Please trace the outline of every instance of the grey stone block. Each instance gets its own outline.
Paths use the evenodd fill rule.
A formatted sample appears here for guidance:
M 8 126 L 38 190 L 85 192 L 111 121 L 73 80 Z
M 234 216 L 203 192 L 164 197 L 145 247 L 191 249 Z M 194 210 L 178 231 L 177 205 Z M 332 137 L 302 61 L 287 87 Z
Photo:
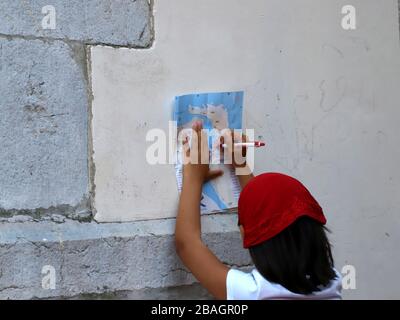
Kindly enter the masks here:
M 160 288 L 148 288 L 126 291 L 109 292 L 97 294 L 83 294 L 71 297 L 60 297 L 62 299 L 71 300 L 140 300 L 144 299 L 159 300 L 210 300 L 215 299 L 199 283 L 193 283 L 195 284 L 172 287 Z M 49 298 L 52 299 L 61 299 L 60 298 Z
M 87 122 L 88 99 L 85 60 L 86 62 L 85 46 L 57 41 L 10 39 L 0 37 L 0 195 L 0 215 L 19 214 L 30 214 L 34 216 L 54 212 L 70 215 L 87 216 L 88 201 Z
M 63 223 L 45 222 L 0 223 L 0 299 L 21 299 L 63 297 L 74 297 L 85 294 L 104 294 L 100 298 L 107 298 L 107 293 L 116 298 L 185 298 L 186 294 L 181 296 L 177 291 L 164 290 L 166 288 L 192 284 L 196 282 L 191 273 L 186 270 L 176 255 L 173 236 L 175 219 L 145 221 L 130 223 L 83 223 L 69 220 Z M 247 251 L 242 248 L 241 238 L 236 225 L 236 218 L 233 214 L 202 217 L 203 240 L 223 262 L 238 267 L 249 266 L 251 262 Z M 54 266 L 56 274 L 56 289 L 48 290 L 42 288 L 42 268 L 46 265 Z M 198 298 L 205 298 L 205 292 L 194 288 L 198 294 Z
M 38 0 L 34 1 L 16 0 L 6 0 L 0 2 L 0 34 L 28 36 L 82 41 L 86 43 L 115 45 L 133 47 L 146 47 L 150 45 L 152 40 L 151 23 L 151 6 L 147 0 Z M 55 9 L 56 29 L 43 29 L 42 20 L 47 15 L 42 13 L 42 8 L 47 5 L 52 5 Z

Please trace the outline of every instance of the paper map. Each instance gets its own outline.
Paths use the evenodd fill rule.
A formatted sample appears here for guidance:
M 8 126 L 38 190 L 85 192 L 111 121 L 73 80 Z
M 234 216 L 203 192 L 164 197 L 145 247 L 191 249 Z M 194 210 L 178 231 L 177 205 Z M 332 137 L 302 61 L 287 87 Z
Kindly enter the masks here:
M 243 92 L 227 92 L 221 93 L 190 94 L 176 97 L 173 118 L 177 122 L 178 134 L 182 129 L 191 128 L 194 121 L 202 120 L 204 129 L 215 129 L 222 130 L 227 128 L 232 129 L 242 129 Z M 224 170 L 224 175 L 216 179 L 206 183 L 203 187 L 201 203 L 201 213 L 210 213 L 224 211 L 229 211 L 236 208 L 241 189 L 238 181 L 233 169 L 226 165 L 222 164 L 210 164 L 210 169 L 220 169 Z M 178 148 L 176 174 L 179 192 L 181 191 L 182 185 L 182 148 Z M 209 148 L 213 148 L 211 142 L 213 137 L 209 137 Z

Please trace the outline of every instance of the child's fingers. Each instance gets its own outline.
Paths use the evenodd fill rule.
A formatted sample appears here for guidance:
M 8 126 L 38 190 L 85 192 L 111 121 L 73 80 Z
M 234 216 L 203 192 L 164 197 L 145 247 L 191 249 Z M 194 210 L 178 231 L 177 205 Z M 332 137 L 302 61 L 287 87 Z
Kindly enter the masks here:
M 198 133 L 200 137 L 199 140 L 199 145 L 200 145 L 199 149 L 200 155 L 200 159 L 202 164 L 208 164 L 209 162 L 209 155 L 210 153 L 208 139 L 208 135 L 206 131 L 204 130 L 202 130 Z
M 209 181 L 217 178 L 223 175 L 225 173 L 221 170 L 210 170 L 208 173 L 207 178 L 206 176 L 206 181 Z
M 192 135 L 191 146 L 192 148 L 190 153 L 191 161 L 195 164 L 204 163 L 208 163 L 209 156 L 208 153 L 209 153 L 207 139 L 207 133 L 201 129 L 203 129 L 203 125 L 201 121 L 194 121 L 192 125 Z M 203 140 L 204 142 L 205 145 L 203 145 Z
M 183 148 L 184 154 L 187 156 L 185 157 L 190 157 L 190 147 L 188 141 L 184 141 L 183 144 Z
M 220 150 L 221 154 L 221 158 L 222 156 L 225 164 L 232 164 L 232 156 L 233 150 L 232 141 L 233 143 L 232 136 L 232 131 L 229 129 L 225 130 L 223 130 L 221 136 L 220 140 L 221 140 Z M 221 145 L 225 144 L 225 148 Z
M 248 142 L 248 137 L 244 134 L 242 134 L 242 140 L 244 143 Z M 243 147 L 242 152 L 242 156 L 245 157 L 246 157 L 247 153 L 247 148 L 245 147 Z
M 244 143 L 248 142 L 248 138 L 244 133 L 236 132 L 234 134 L 234 142 L 237 143 Z M 242 157 L 246 157 L 247 151 L 247 147 L 235 148 L 235 151 L 240 152 Z
M 203 125 L 201 121 L 195 121 L 194 123 L 193 121 L 192 128 L 193 130 L 197 132 L 199 132 L 203 129 Z
M 232 133 L 232 138 L 235 143 L 238 143 L 245 142 L 245 138 L 244 140 L 245 135 L 243 133 L 233 130 Z

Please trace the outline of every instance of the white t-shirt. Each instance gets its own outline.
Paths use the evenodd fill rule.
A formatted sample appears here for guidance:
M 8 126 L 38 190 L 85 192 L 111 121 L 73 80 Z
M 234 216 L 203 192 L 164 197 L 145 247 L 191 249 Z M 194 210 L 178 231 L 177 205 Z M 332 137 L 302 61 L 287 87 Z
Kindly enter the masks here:
M 284 287 L 282 285 L 270 282 L 263 277 L 256 269 L 249 273 L 244 272 L 234 269 L 229 269 L 226 282 L 227 288 L 227 300 L 253 300 L 276 299 L 341 299 L 342 279 L 341 275 L 334 269 L 337 276 L 325 287 L 318 291 L 308 295 L 304 295 L 291 292 Z

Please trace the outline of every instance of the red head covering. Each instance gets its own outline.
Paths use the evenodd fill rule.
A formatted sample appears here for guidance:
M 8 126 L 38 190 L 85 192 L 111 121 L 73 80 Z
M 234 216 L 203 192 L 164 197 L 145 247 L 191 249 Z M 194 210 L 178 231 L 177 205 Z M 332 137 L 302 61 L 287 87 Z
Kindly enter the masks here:
M 243 226 L 244 232 L 243 246 L 246 248 L 259 244 L 273 237 L 285 229 L 297 219 L 302 216 L 308 216 L 318 221 L 322 224 L 326 224 L 326 219 L 320 206 L 307 189 L 297 180 L 289 176 L 277 173 L 266 173 L 255 177 L 249 182 L 242 191 L 239 199 L 238 208 L 239 224 Z

